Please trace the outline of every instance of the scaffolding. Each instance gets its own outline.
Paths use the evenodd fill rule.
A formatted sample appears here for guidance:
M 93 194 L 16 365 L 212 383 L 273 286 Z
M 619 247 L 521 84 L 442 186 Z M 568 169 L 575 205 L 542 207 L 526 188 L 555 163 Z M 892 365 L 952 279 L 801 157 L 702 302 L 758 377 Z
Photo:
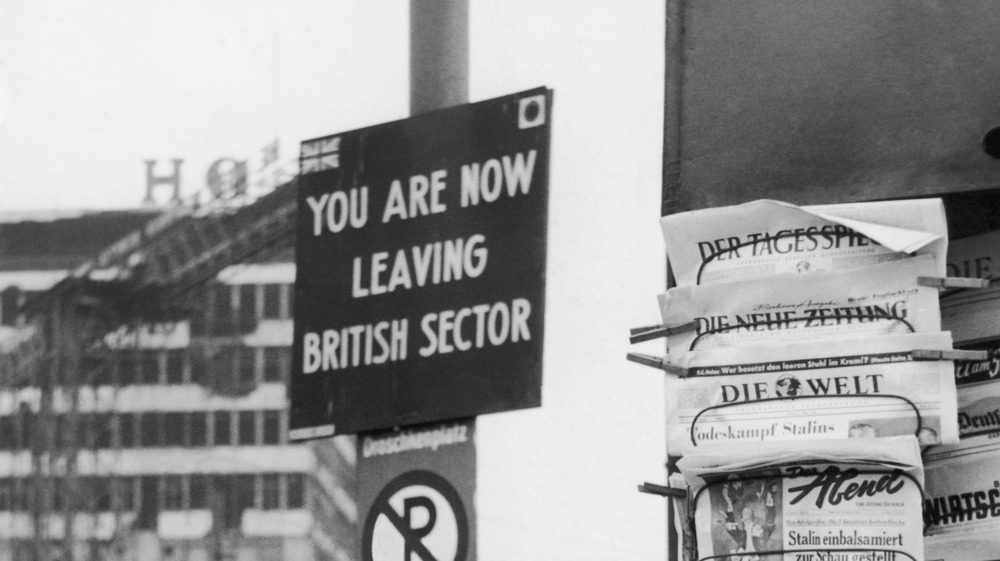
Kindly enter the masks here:
M 118 439 L 110 436 L 115 430 L 116 417 L 111 414 L 118 398 L 112 393 L 98 396 L 94 388 L 123 369 L 122 358 L 133 352 L 130 362 L 135 363 L 140 349 L 138 333 L 148 325 L 169 325 L 185 319 L 201 303 L 191 294 L 225 268 L 280 246 L 290 246 L 295 227 L 296 185 L 293 181 L 242 207 L 229 198 L 201 207 L 173 207 L 111 246 L 21 307 L 16 336 L 0 350 L 0 389 L 26 389 L 13 426 L 29 441 L 26 452 L 28 476 L 14 484 L 13 496 L 25 498 L 28 516 L 26 547 L 13 557 L 36 561 L 80 561 L 113 557 L 122 551 L 123 530 L 131 521 L 122 517 L 135 491 L 118 484 L 114 469 L 120 452 Z M 104 485 L 97 485 L 97 474 L 107 475 Z

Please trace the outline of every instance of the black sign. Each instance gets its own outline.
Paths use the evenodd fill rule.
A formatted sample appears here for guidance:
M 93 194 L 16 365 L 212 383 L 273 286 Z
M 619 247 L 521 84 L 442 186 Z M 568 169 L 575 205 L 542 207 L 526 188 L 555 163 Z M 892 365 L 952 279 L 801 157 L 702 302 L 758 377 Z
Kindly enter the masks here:
M 425 114 L 409 119 L 302 142 L 296 253 L 295 317 L 290 429 L 295 440 L 540 406 L 543 337 L 551 90 L 536 90 Z

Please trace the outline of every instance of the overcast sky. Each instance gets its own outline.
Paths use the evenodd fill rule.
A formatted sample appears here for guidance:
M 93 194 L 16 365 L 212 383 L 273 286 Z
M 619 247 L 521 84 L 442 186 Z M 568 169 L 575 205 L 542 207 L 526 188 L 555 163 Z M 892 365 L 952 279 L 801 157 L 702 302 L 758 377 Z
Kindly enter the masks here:
M 642 481 L 664 482 L 663 380 L 657 372 L 626 362 L 628 328 L 658 321 L 654 296 L 664 288 L 663 242 L 658 228 L 663 102 L 664 0 L 471 0 L 470 100 L 476 101 L 542 86 L 554 88 L 543 408 L 479 418 L 478 558 L 484 561 L 529 560 L 665 559 L 664 501 L 635 491 Z M 282 160 L 294 161 L 302 140 L 405 117 L 408 111 L 408 4 L 397 0 L 291 0 L 53 1 L 3 0 L 0 4 L 0 211 L 135 208 L 145 195 L 145 159 L 159 160 L 158 173 L 168 173 L 170 159 L 182 158 L 183 190 L 188 194 L 204 187 L 207 167 L 219 157 L 251 158 L 264 146 L 279 139 Z

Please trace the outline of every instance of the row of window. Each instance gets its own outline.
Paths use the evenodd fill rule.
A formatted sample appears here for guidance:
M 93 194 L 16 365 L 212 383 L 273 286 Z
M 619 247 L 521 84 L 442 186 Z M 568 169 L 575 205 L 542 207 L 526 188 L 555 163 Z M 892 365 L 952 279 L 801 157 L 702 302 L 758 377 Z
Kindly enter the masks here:
M 288 319 L 292 317 L 294 289 L 292 285 L 275 283 L 231 285 L 213 282 L 195 297 L 194 313 L 191 318 L 192 333 L 196 335 L 221 336 L 252 332 L 261 319 Z M 24 291 L 11 285 L 0 292 L 0 325 L 15 325 L 18 312 L 22 306 L 40 292 Z
M 44 539 L 32 539 L 15 539 L 4 540 L 5 561 L 60 561 L 64 559 L 79 559 L 83 561 L 101 561 L 119 559 L 136 559 L 122 540 L 87 539 L 86 551 L 80 551 L 72 557 L 65 553 L 65 541 L 51 537 Z M 199 559 L 231 560 L 244 557 L 238 555 L 237 546 L 218 539 L 213 539 L 208 542 L 162 543 L 159 556 L 153 558 L 165 561 L 183 561 Z M 281 539 L 254 538 L 252 559 L 260 561 L 284 561 L 292 557 L 288 555 Z M 317 561 L 343 561 L 352 559 L 351 555 L 342 555 L 343 549 L 335 549 L 340 556 L 335 558 L 324 549 L 313 544 L 311 558 Z
M 228 523 L 225 527 L 238 527 L 241 513 L 247 509 L 272 510 L 304 508 L 306 503 L 305 476 L 300 473 L 261 473 L 257 474 L 200 474 L 99 477 L 79 477 L 72 479 L 0 478 L 0 512 L 31 511 L 33 503 L 39 505 L 43 511 L 56 512 L 67 510 L 78 512 L 95 512 L 110 511 L 121 512 L 138 511 L 142 514 L 153 515 L 161 511 L 208 509 L 221 515 Z
M 226 386 L 254 386 L 267 382 L 287 383 L 291 366 L 291 349 L 287 347 L 251 347 L 239 345 L 211 346 L 196 345 L 191 347 L 168 349 L 130 349 L 117 351 L 105 356 L 92 357 L 84 362 L 86 374 L 82 385 L 95 386 L 113 385 L 117 386 L 195 384 L 213 387 Z
M 287 284 L 252 284 L 232 285 L 212 283 L 196 297 L 196 312 L 191 317 L 191 326 L 192 336 L 226 336 L 252 332 L 261 319 L 291 319 L 294 293 L 292 286 Z
M 54 417 L 54 426 L 33 436 L 37 415 L 30 413 L 0 417 L 0 450 L 23 450 L 34 446 L 43 450 L 50 445 L 60 447 L 74 446 L 84 449 L 167 447 L 240 446 L 284 444 L 287 427 L 285 410 L 231 411 L 221 411 L 117 413 L 93 413 Z M 42 438 L 52 438 L 51 442 L 41 442 Z

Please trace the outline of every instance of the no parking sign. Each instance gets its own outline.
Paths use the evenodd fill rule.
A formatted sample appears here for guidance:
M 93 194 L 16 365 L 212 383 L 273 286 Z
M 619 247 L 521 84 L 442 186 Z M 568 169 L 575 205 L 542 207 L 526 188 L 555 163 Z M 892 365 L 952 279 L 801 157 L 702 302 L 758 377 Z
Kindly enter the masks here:
M 376 498 L 366 518 L 362 540 L 364 561 L 409 561 L 415 556 L 423 561 L 467 561 L 470 527 L 463 502 L 456 490 L 447 480 L 432 471 L 414 470 L 401 475 L 389 483 Z
M 361 542 L 363 561 L 475 561 L 475 513 L 473 501 L 475 486 L 475 419 L 455 421 L 408 427 L 401 430 L 372 432 L 359 434 L 357 475 L 359 483 L 359 505 L 363 514 Z

